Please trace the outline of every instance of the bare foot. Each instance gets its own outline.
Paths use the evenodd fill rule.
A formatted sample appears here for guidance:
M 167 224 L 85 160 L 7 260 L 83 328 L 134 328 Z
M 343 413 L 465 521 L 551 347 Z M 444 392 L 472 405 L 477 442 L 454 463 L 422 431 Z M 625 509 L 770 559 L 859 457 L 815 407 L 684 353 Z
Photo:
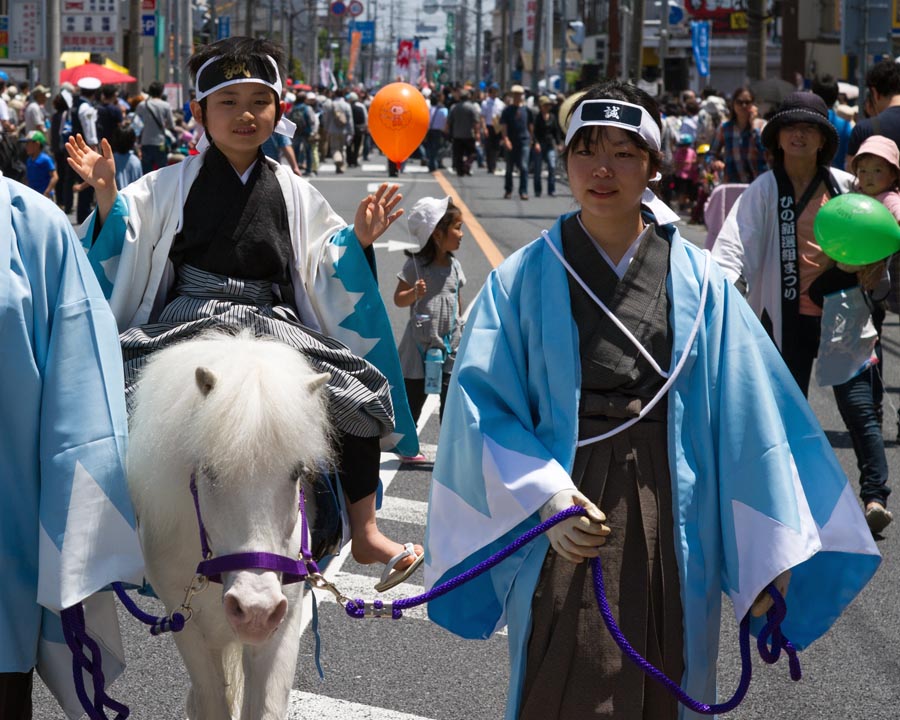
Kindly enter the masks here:
M 375 492 L 347 506 L 351 532 L 351 552 L 355 560 L 362 565 L 377 563 L 385 564 L 404 550 L 403 545 L 391 540 L 381 533 L 376 524 Z M 408 555 L 396 564 L 396 569 L 403 570 L 416 560 Z M 421 555 L 424 551 L 422 545 L 414 545 L 416 556 Z
M 405 548 L 401 544 L 389 539 L 378 530 L 376 524 L 372 523 L 361 533 L 354 533 L 351 542 L 351 553 L 355 561 L 364 565 L 376 563 L 386 564 L 396 555 L 402 553 Z M 404 569 L 413 563 L 416 558 L 409 556 L 398 561 L 395 567 L 399 570 Z M 417 556 L 425 551 L 421 545 L 416 544 L 414 548 Z

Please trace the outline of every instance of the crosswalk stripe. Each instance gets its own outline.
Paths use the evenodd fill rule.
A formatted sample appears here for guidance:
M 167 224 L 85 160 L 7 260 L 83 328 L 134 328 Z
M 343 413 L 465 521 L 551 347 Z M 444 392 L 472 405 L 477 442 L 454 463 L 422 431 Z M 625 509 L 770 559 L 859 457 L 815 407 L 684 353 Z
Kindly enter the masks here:
M 365 720 L 430 720 L 426 717 L 356 703 L 344 700 L 293 690 L 290 697 L 291 700 L 287 720 L 347 720 L 351 718 L 365 718 Z
M 412 524 L 425 525 L 427 516 L 427 502 L 423 501 L 418 501 L 397 497 L 390 496 L 384 498 L 382 506 L 378 513 L 378 520 L 384 519 Z

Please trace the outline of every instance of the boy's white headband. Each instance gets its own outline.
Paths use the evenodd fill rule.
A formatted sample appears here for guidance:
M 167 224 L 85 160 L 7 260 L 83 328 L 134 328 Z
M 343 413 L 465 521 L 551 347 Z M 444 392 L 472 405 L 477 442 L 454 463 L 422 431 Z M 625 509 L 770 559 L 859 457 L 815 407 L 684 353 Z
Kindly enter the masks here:
M 238 62 L 219 56 L 215 56 L 206 61 L 198 70 L 195 78 L 196 100 L 199 101 L 222 88 L 239 83 L 258 83 L 268 87 L 276 93 L 277 102 L 281 102 L 282 84 L 277 63 L 270 55 L 264 55 L 265 60 L 256 56 L 249 62 Z M 274 128 L 274 132 L 292 138 L 296 129 L 296 125 L 283 114 Z M 204 150 L 210 144 L 204 132 L 198 143 L 198 150 Z
M 268 66 L 259 58 L 252 58 L 252 62 L 238 62 L 226 59 L 222 56 L 215 56 L 206 61 L 197 71 L 195 80 L 196 94 L 197 101 L 224 87 L 234 84 L 252 82 L 263 84 L 275 91 L 279 99 L 281 98 L 282 84 L 277 63 L 271 56 L 265 55 Z
M 639 134 L 654 151 L 661 150 L 661 137 L 659 128 L 647 110 L 642 106 L 617 100 L 608 99 L 586 100 L 578 105 L 571 117 L 564 144 L 569 145 L 576 132 L 582 127 L 605 125 L 613 126 Z

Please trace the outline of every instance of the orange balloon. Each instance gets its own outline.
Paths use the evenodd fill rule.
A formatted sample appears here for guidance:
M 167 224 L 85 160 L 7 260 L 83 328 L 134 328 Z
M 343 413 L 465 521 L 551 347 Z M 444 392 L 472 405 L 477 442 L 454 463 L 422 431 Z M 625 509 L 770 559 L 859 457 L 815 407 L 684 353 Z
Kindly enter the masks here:
M 370 106 L 368 117 L 368 126 L 372 138 L 388 159 L 398 165 L 406 160 L 419 146 L 424 139 L 428 129 L 430 117 L 427 102 L 419 90 L 407 83 L 395 82 L 384 87 L 376 93 Z

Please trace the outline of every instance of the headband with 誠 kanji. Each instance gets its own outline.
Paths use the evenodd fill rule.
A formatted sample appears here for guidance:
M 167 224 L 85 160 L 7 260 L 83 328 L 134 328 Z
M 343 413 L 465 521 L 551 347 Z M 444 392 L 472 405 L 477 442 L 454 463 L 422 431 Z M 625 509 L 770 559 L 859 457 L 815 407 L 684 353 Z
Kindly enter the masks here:
M 659 151 L 661 147 L 661 137 L 659 128 L 647 110 L 639 105 L 611 99 L 585 100 L 576 108 L 570 120 L 564 144 L 569 145 L 575 134 L 581 127 L 607 125 L 634 132 L 641 136 L 653 150 Z

